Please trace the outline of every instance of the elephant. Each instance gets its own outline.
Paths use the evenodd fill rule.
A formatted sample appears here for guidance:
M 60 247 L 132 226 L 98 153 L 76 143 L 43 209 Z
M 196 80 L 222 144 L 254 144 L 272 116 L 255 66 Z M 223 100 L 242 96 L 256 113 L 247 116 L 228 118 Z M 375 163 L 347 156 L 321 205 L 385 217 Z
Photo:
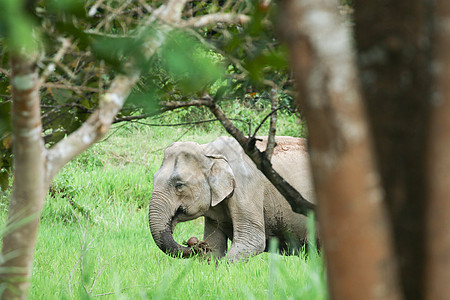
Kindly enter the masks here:
M 191 142 L 175 142 L 164 151 L 164 156 L 161 166 L 154 175 L 153 190 L 149 205 L 149 224 L 152 237 L 159 248 L 165 253 L 175 257 L 190 257 L 193 249 L 178 244 L 173 237 L 173 231 L 177 223 L 192 220 L 204 215 L 204 239 L 212 249 L 211 257 L 224 258 L 234 261 L 245 260 L 252 256 L 268 250 L 268 243 L 271 238 L 277 238 L 282 251 L 298 250 L 305 243 L 307 236 L 306 222 L 308 217 L 293 212 L 289 204 L 258 169 L 235 139 L 230 137 L 220 137 L 210 143 L 202 144 Z M 303 197 L 314 203 L 314 194 L 311 179 L 306 139 L 278 135 L 271 162 L 274 168 L 283 178 L 301 193 Z M 266 148 L 267 138 L 258 138 L 256 146 L 262 150 Z M 232 241 L 228 251 L 228 240 Z

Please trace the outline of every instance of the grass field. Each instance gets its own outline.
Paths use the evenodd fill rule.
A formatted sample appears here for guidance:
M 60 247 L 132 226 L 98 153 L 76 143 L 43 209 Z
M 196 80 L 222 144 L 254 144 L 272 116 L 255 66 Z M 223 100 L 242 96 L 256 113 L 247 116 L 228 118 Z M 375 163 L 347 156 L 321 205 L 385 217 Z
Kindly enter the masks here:
M 327 299 L 322 258 L 316 253 L 311 253 L 306 259 L 304 255 L 289 257 L 265 253 L 252 258 L 246 263 L 209 263 L 198 258 L 184 260 L 171 258 L 159 250 L 153 241 L 148 226 L 147 209 L 152 190 L 152 174 L 159 168 L 162 158 L 162 150 L 176 140 L 192 140 L 201 143 L 208 142 L 225 133 L 217 124 L 208 124 L 202 127 L 152 127 L 135 124 L 115 125 L 108 137 L 69 163 L 58 175 L 51 187 L 42 216 L 34 264 L 30 299 L 88 299 L 93 297 L 109 299 Z M 174 236 L 180 244 L 192 236 L 203 237 L 203 219 L 177 225 Z M 284 116 L 280 121 L 279 134 L 293 135 L 301 132 L 301 125 L 296 123 L 292 117 Z M 176 118 L 169 114 L 164 117 L 164 123 Z M 5 200 L 1 207 L 3 221 L 5 218 Z

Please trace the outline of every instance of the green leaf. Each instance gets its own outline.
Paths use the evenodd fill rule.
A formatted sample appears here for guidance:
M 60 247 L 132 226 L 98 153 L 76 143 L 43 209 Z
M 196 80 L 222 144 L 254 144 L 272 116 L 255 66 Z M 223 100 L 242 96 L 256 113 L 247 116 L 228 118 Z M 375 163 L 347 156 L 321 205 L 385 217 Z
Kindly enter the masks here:
M 132 57 L 137 61 L 137 65 L 145 64 L 145 60 L 143 55 L 141 51 L 141 45 L 142 43 L 140 39 L 138 39 L 127 37 L 120 37 L 92 36 L 93 41 L 91 45 L 95 56 L 98 58 L 103 60 L 115 68 L 118 69 L 122 68 L 123 61 L 127 58 Z
M 196 92 L 200 91 L 220 78 L 224 73 L 224 69 L 219 63 L 215 62 L 213 57 L 209 54 L 209 50 L 202 46 L 196 39 L 181 32 L 175 32 L 167 37 L 167 41 L 160 50 L 163 67 L 168 71 L 169 75 L 177 81 L 181 89 L 186 93 Z
M 2 138 L 6 132 L 11 131 L 10 118 L 10 103 L 0 103 L 0 138 Z
M 48 143 L 50 144 L 54 144 L 58 142 L 63 139 L 66 135 L 67 134 L 63 131 L 59 131 L 55 132 L 51 135 L 46 138 L 45 140 L 46 144 Z
M 30 15 L 28 15 L 24 9 L 25 6 L 23 1 L 17 0 L 2 0 L 2 9 L 0 9 L 0 35 L 5 36 L 8 44 L 13 51 L 29 52 L 30 53 L 35 52 L 38 46 L 38 33 L 32 22 Z
M 47 0 L 49 1 L 45 1 L 46 6 L 47 6 L 49 11 L 55 13 L 59 14 L 63 13 L 68 14 L 82 18 L 86 16 L 85 8 L 84 7 L 85 1 L 81 0 Z
M 127 101 L 127 105 L 131 104 L 132 105 L 136 105 L 142 107 L 145 113 L 153 114 L 158 112 L 160 108 L 158 99 L 159 99 L 157 93 L 153 90 L 146 92 L 132 92 Z
M 214 96 L 214 102 L 220 102 L 223 98 L 224 94 L 228 91 L 229 87 L 227 86 L 221 86 L 217 91 L 215 95 Z
M 69 90 L 59 89 L 54 89 L 53 91 L 54 99 L 55 99 L 57 104 L 62 104 L 72 100 L 74 92 L 73 94 L 73 92 Z
M 4 172 L 0 171 L 0 191 L 4 191 L 8 188 L 9 184 L 9 174 L 6 172 Z

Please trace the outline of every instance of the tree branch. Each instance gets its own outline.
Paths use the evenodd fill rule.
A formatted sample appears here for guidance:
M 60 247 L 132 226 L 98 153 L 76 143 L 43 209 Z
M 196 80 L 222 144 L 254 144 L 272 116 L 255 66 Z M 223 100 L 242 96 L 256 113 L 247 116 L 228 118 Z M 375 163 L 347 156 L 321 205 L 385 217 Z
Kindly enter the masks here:
M 192 27 L 196 28 L 208 26 L 219 23 L 224 23 L 229 25 L 236 24 L 243 24 L 247 23 L 250 19 L 250 17 L 246 15 L 242 14 L 221 13 L 211 14 L 198 17 L 191 18 L 185 21 L 176 24 L 181 27 Z
M 215 119 L 209 119 L 207 120 L 203 120 L 190 122 L 176 123 L 169 123 L 161 124 L 149 123 L 137 121 L 134 121 L 137 123 L 148 126 L 161 127 L 173 127 L 180 126 L 197 125 L 206 123 L 217 122 L 221 120 Z M 250 126 L 250 123 L 245 121 L 241 119 L 229 119 L 233 121 L 245 123 L 245 124 Z
M 10 75 L 10 71 L 4 68 L 0 67 L 0 73 L 2 73 L 9 77 Z
M 152 116 L 152 114 L 145 114 L 141 115 L 133 116 L 128 116 L 117 118 L 115 118 L 113 122 L 114 124 L 117 123 L 130 121 L 134 121 L 138 120 L 145 119 Z
M 46 82 L 48 83 L 43 84 L 43 87 L 50 88 L 62 89 L 71 90 L 79 93 L 84 92 L 91 92 L 96 93 L 100 92 L 99 88 L 96 88 L 84 86 L 71 85 L 55 83 L 51 82 Z
M 275 145 L 276 127 L 277 120 L 278 94 L 278 90 L 276 86 L 272 87 L 270 91 L 271 105 L 272 114 L 270 118 L 270 126 L 268 139 L 266 149 L 265 151 L 267 155 L 269 161 L 270 161 L 274 150 Z
M 168 0 L 167 4 L 162 6 L 156 10 L 155 11 L 153 15 L 158 18 L 162 21 L 170 24 L 173 25 L 181 21 L 182 12 L 185 6 L 185 4 L 190 0 Z
M 267 114 L 256 128 L 252 136 L 253 137 L 255 137 L 257 133 L 262 126 L 266 121 L 266 120 L 274 114 L 279 110 L 286 108 L 287 108 L 286 106 L 282 106 L 274 109 L 268 114 Z
M 92 17 L 96 14 L 99 7 L 104 1 L 105 0 L 97 0 L 90 8 L 88 12 L 88 16 L 91 17 Z
M 209 106 L 210 101 L 206 100 L 202 100 L 198 99 L 197 100 L 183 101 L 176 101 L 160 102 L 161 110 L 159 111 L 163 112 L 185 107 L 195 106 L 199 107 L 200 106 Z
M 61 48 L 58 51 L 55 55 L 55 56 L 52 60 L 53 62 L 48 65 L 44 70 L 39 81 L 39 86 L 42 86 L 45 82 L 47 78 L 55 69 L 55 64 L 59 64 L 61 60 L 71 45 L 71 39 L 67 38 L 61 38 L 60 40 L 62 44 Z
M 61 168 L 74 157 L 85 150 L 105 135 L 112 123 L 114 118 L 122 107 L 132 88 L 136 82 L 139 74 L 135 72 L 128 75 L 118 75 L 113 81 L 110 87 L 101 98 L 100 104 L 99 108 L 95 111 L 81 127 L 66 138 L 58 143 L 47 152 L 47 180 L 50 181 L 57 172 Z

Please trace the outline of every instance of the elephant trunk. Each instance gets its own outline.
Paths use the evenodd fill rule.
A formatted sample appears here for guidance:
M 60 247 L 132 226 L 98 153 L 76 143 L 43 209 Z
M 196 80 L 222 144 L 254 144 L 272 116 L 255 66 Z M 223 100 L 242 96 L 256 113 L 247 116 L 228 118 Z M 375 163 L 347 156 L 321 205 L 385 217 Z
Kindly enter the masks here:
M 152 236 L 155 242 L 160 249 L 167 254 L 174 257 L 180 257 L 187 258 L 191 256 L 192 252 L 191 248 L 180 245 L 173 239 L 173 219 L 176 213 L 177 209 L 172 207 L 171 202 L 161 194 L 154 192 L 151 198 L 149 208 L 149 224 Z

